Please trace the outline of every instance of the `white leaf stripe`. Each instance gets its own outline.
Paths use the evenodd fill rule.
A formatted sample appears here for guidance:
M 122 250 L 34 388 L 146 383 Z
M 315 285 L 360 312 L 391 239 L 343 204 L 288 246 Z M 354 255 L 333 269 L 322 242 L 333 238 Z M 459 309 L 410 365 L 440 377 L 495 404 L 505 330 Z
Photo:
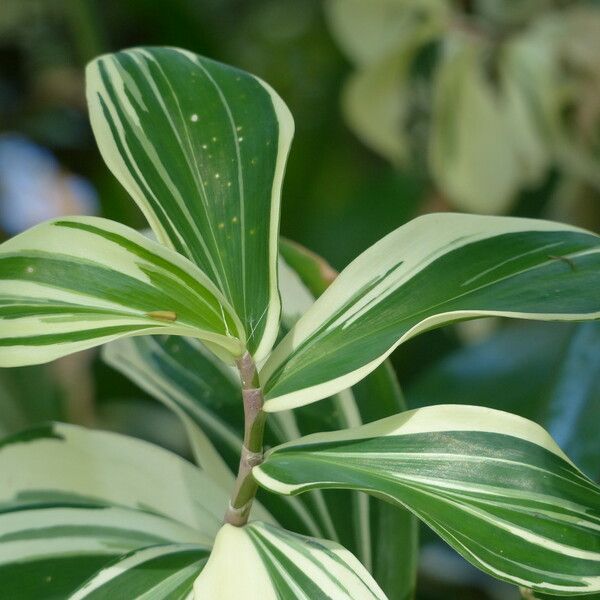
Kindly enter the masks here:
M 195 597 L 202 598 L 218 597 L 227 600 L 242 597 L 252 600 L 284 600 L 290 598 L 309 600 L 314 598 L 357 599 L 385 599 L 385 595 L 359 561 L 350 553 L 334 542 L 302 536 L 258 522 L 254 522 L 243 528 L 235 528 L 226 524 L 219 533 L 211 556 L 194 587 Z M 234 554 L 237 558 L 236 565 L 232 564 L 230 558 Z
M 48 221 L 0 245 L 0 366 L 15 366 L 43 362 L 126 335 L 163 332 L 200 337 L 222 348 L 223 353 L 240 354 L 243 340 L 239 338 L 242 327 L 222 295 L 207 277 L 189 261 L 124 226 L 93 216 Z
M 294 327 L 269 358 L 261 373 L 267 392 L 266 411 L 278 411 L 318 400 L 357 382 L 384 360 L 398 344 L 427 329 L 460 319 L 494 315 L 543 320 L 568 320 L 600 318 L 599 289 L 600 243 L 596 235 L 566 225 L 536 220 L 451 214 L 439 214 L 418 218 L 388 235 L 352 262 Z
M 281 182 L 293 130 L 292 118 L 282 101 L 268 85 L 251 75 L 176 48 L 136 48 L 101 57 L 87 66 L 87 94 L 92 124 L 101 153 L 109 167 L 134 198 L 162 242 L 169 245 L 202 267 L 235 307 L 245 326 L 250 350 L 260 357 L 268 352 L 276 335 L 280 308 L 276 280 L 276 262 Z
M 409 508 L 477 566 L 497 577 L 541 591 L 570 594 L 600 592 L 600 489 L 577 470 L 562 454 L 543 430 L 521 418 L 488 409 L 463 406 L 441 406 L 420 409 L 351 430 L 310 436 L 274 449 L 260 467 L 255 468 L 255 476 L 261 485 L 279 493 L 296 493 L 316 487 L 346 487 L 368 491 Z M 455 410 L 454 420 L 447 418 Z

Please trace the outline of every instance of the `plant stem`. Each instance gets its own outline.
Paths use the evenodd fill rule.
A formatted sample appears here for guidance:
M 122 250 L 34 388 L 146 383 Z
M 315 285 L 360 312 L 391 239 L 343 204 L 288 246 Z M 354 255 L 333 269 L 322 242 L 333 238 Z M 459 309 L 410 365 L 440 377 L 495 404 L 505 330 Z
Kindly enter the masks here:
M 262 409 L 264 402 L 263 394 L 259 384 L 257 368 L 252 357 L 247 351 L 236 363 L 241 379 L 245 422 L 243 443 L 237 477 L 229 506 L 225 515 L 225 522 L 237 526 L 242 526 L 246 524 L 258 486 L 252 475 L 252 468 L 263 461 L 263 440 L 266 415 Z

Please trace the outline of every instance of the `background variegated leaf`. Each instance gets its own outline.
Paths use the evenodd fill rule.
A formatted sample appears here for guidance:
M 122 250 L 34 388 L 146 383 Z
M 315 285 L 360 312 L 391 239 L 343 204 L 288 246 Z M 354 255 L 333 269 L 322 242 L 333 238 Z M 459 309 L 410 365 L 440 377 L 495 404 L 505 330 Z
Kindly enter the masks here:
M 267 84 L 247 73 L 176 48 L 149 48 L 132 49 L 100 57 L 87 66 L 87 95 L 93 129 L 101 152 L 108 166 L 138 204 L 159 239 L 198 265 L 227 297 L 244 324 L 249 350 L 259 356 L 268 352 L 276 336 L 280 306 L 277 292 L 276 271 L 280 192 L 287 155 L 293 132 L 293 120 L 285 104 Z
M 600 239 L 594 234 L 562 224 L 537 220 L 497 217 L 487 217 L 445 213 L 420 217 L 391 233 L 354 260 L 297 323 L 268 359 L 260 373 L 267 399 L 265 410 L 277 411 L 313 402 L 354 384 L 380 364 L 399 344 L 423 331 L 458 320 L 492 315 L 539 320 L 572 320 L 600 318 Z
M 332 33 L 344 51 L 357 68 L 343 89 L 342 106 L 349 125 L 361 141 L 396 165 L 409 164 L 414 157 L 413 141 L 415 117 L 422 105 L 423 88 L 413 78 L 416 71 L 414 64 L 420 51 L 439 36 L 448 15 L 448 8 L 445 2 L 425 0 L 406 2 L 395 0 L 328 0 L 325 5 Z
M 202 338 L 223 356 L 240 355 L 243 341 L 243 328 L 222 295 L 205 275 L 189 261 L 129 228 L 107 220 L 92 217 L 58 219 L 41 224 L 3 243 L 0 247 L 0 365 L 4 367 L 44 362 L 127 335 L 147 333 L 171 333 Z
M 390 55 L 396 49 L 412 42 L 414 38 L 422 35 L 424 29 L 437 29 L 441 34 L 444 23 L 450 14 L 446 3 L 435 0 L 414 0 L 407 2 L 400 0 L 373 0 L 369 2 L 362 0 L 326 0 L 326 13 L 334 36 L 352 62 L 362 68 L 376 63 L 382 58 Z
M 179 414 L 186 426 L 196 461 L 213 476 L 223 481 L 220 464 L 226 463 L 230 480 L 237 467 L 242 442 L 243 422 L 240 386 L 237 374 L 214 358 L 198 341 L 182 337 L 145 336 L 120 340 L 105 346 L 103 356 L 110 365 L 124 373 L 151 395 Z M 284 498 L 270 494 L 259 494 L 262 503 L 289 529 L 338 541 L 353 552 L 374 574 L 379 583 L 390 597 L 402 599 L 411 597 L 415 581 L 416 559 L 416 521 L 410 514 L 360 493 L 341 491 L 317 491 L 299 498 Z M 404 402 L 391 368 L 386 363 L 356 386 L 324 401 L 316 411 L 313 407 L 271 415 L 267 423 L 267 446 L 272 446 L 308 433 L 359 425 L 363 422 L 394 414 L 404 409 Z M 282 333 L 286 332 L 313 302 L 313 294 L 318 295 L 329 285 L 335 274 L 323 260 L 296 244 L 282 240 L 280 267 L 280 285 L 282 300 Z M 398 555 L 403 556 L 401 569 L 395 562 L 392 569 L 388 562 Z M 205 437 L 209 440 L 210 448 L 206 448 Z M 262 518 L 254 508 L 253 515 Z M 220 456 L 214 457 L 215 448 Z
M 353 555 L 338 544 L 325 540 L 302 536 L 257 521 L 240 529 L 226 523 L 216 538 L 214 549 L 205 568 L 194 586 L 196 598 L 221 598 L 225 599 L 244 598 L 248 600 L 277 600 L 283 598 L 311 600 L 318 598 L 334 598 L 338 600 L 385 600 L 386 596 L 362 565 Z
M 518 585 L 549 593 L 580 594 L 600 591 L 600 489 L 576 469 L 546 432 L 536 424 L 508 413 L 477 407 L 442 405 L 410 411 L 353 429 L 309 436 L 274 449 L 254 472 L 261 485 L 278 493 L 293 494 L 317 487 L 338 487 L 364 490 L 409 508 L 455 549 L 483 571 Z
M 492 82 L 486 71 L 485 62 L 489 49 L 486 42 L 459 31 L 444 38 L 443 49 L 444 58 L 437 69 L 436 84 L 434 88 L 429 156 L 432 173 L 440 188 L 460 210 L 493 214 L 506 212 L 523 182 L 521 171 L 529 162 L 529 156 L 519 156 L 514 145 L 524 143 L 524 132 L 532 138 L 528 109 L 519 86 L 510 69 L 504 68 L 504 57 L 499 67 L 502 77 L 499 83 Z M 539 152 L 539 134 L 534 149 Z M 520 137 L 515 135 L 515 129 L 519 129 Z M 505 84 L 508 88 L 505 96 Z

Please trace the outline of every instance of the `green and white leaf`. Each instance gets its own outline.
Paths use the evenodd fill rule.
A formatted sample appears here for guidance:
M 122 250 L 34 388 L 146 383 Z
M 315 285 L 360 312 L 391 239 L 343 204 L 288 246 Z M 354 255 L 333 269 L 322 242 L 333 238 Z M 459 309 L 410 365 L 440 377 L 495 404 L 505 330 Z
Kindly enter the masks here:
M 312 600 L 318 598 L 334 598 L 338 600 L 352 600 L 385 599 L 383 592 L 358 560 L 344 548 L 330 541 L 302 536 L 264 523 L 255 522 L 240 529 L 226 524 L 218 534 L 213 551 L 206 566 L 194 584 L 195 598 L 218 598 L 222 600 L 236 600 L 243 598 L 250 600 L 275 600 L 291 598 L 302 600 Z
M 208 560 L 210 549 L 200 546 L 176 544 L 146 547 L 132 552 L 121 557 L 98 572 L 88 581 L 81 586 L 70 596 L 68 600 L 104 600 L 108 598 L 151 598 L 156 600 L 193 598 L 193 584 Z
M 0 511 L 0 583 L 4 597 L 25 600 L 31 598 L 63 598 L 105 566 L 131 552 L 143 547 L 175 543 L 207 550 L 208 545 L 196 531 L 173 520 L 141 510 L 127 509 L 114 506 L 86 505 L 76 497 L 70 498 L 33 507 Z
M 0 442 L 0 509 L 35 507 L 56 502 L 120 507 L 151 512 L 193 529 L 204 540 L 211 540 L 219 529 L 229 494 L 205 474 L 183 459 L 165 450 L 143 441 L 113 433 L 87 430 L 77 426 L 62 424 L 53 424 L 31 429 Z
M 274 351 L 260 372 L 267 399 L 265 410 L 272 412 L 304 405 L 334 394 L 354 384 L 373 370 L 400 344 L 421 332 L 455 321 L 486 316 L 499 316 L 538 320 L 579 320 L 600 318 L 600 238 L 592 233 L 566 225 L 538 220 L 444 213 L 428 215 L 414 220 L 389 234 L 354 260 L 296 324 Z
M 122 597 L 141 597 L 143 591 L 167 594 L 186 589 L 191 594 L 192 584 L 204 563 L 222 520 L 222 512 L 229 495 L 203 473 L 176 455 L 145 442 L 116 434 L 90 431 L 73 425 L 52 424 L 28 430 L 0 442 L 0 584 L 3 596 L 27 599 L 70 597 L 78 589 L 77 597 L 105 597 L 109 590 L 121 589 Z M 131 596 L 122 590 L 132 590 Z
M 198 265 L 227 298 L 243 322 L 248 349 L 259 358 L 269 351 L 276 337 L 280 308 L 277 290 L 276 269 L 281 185 L 288 151 L 293 133 L 293 120 L 285 104 L 267 84 L 250 74 L 179 49 L 149 47 L 132 49 L 100 57 L 87 66 L 87 96 L 93 130 L 105 162 L 142 210 L 159 240 Z
M 3 243 L 0 247 L 0 366 L 5 367 L 46 362 L 73 352 L 98 345 L 128 335 L 167 333 L 201 338 L 222 355 L 231 357 L 241 354 L 244 340 L 242 326 L 223 296 L 209 279 L 191 262 L 125 226 L 101 218 L 79 217 L 58 219 L 41 224 Z
M 292 495 L 314 488 L 346 488 L 363 490 L 408 508 L 473 564 L 496 577 L 535 590 L 557 594 L 582 594 L 600 591 L 600 488 L 578 471 L 547 433 L 538 425 L 514 415 L 479 407 L 443 405 L 411 411 L 350 430 L 312 435 L 273 449 L 263 464 L 253 470 L 260 485 L 275 492 Z

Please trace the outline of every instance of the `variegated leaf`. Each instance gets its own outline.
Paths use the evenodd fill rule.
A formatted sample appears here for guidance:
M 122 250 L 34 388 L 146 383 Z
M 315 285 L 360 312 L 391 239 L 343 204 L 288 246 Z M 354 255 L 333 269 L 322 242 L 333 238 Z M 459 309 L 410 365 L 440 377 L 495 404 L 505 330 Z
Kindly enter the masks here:
M 225 356 L 240 355 L 243 345 L 243 327 L 223 296 L 209 279 L 191 262 L 125 226 L 93 216 L 53 220 L 39 225 L 3 243 L 0 247 L 0 367 L 41 363 L 124 336 L 155 333 L 167 333 L 198 337 L 209 343 L 214 350 Z
M 411 411 L 353 429 L 309 436 L 274 449 L 254 472 L 260 484 L 276 493 L 293 494 L 315 488 L 347 488 L 364 490 L 409 508 L 460 553 L 479 568 L 501 579 L 543 592 L 558 594 L 582 594 L 600 591 L 600 489 L 576 468 L 541 427 L 520 417 L 485 408 L 453 405 L 441 405 Z
M 249 350 L 259 357 L 269 351 L 277 333 L 280 306 L 277 292 L 276 269 L 280 192 L 287 155 L 293 132 L 293 120 L 285 104 L 267 84 L 247 73 L 176 48 L 137 48 L 99 57 L 87 67 L 87 95 L 93 129 L 101 152 L 108 166 L 138 204 L 159 239 L 201 267 L 231 303 L 244 324 Z
M 414 220 L 391 233 L 355 259 L 298 322 L 269 358 L 260 373 L 267 399 L 266 411 L 278 411 L 310 403 L 333 394 L 356 383 L 374 369 L 401 343 L 423 331 L 455 321 L 491 315 L 538 320 L 576 320 L 600 318 L 600 238 L 592 233 L 562 224 L 536 220 L 501 217 L 487 217 L 446 213 L 429 215 Z
M 311 600 L 319 598 L 334 598 L 338 600 L 365 600 L 374 599 L 385 600 L 385 596 L 374 580 L 356 558 L 341 546 L 330 541 L 306 537 L 256 521 L 240 529 L 226 524 L 218 534 L 213 551 L 205 568 L 194 585 L 195 598 L 218 598 L 222 600 L 236 600 L 243 598 L 250 600 L 274 600 L 293 598 L 299 600 Z
M 96 573 L 91 579 L 83 584 L 70 596 L 68 600 L 104 600 L 108 598 L 154 599 L 159 600 L 176 599 L 181 600 L 193 597 L 193 584 L 208 560 L 210 549 L 202 546 L 176 544 L 145 547 L 122 556 Z
M 173 593 L 186 589 L 190 594 L 192 584 L 204 563 L 221 522 L 229 494 L 204 474 L 182 459 L 151 444 L 116 434 L 90 431 L 76 426 L 53 424 L 30 429 L 0 442 L 0 585 L 3 597 L 24 599 L 67 598 L 78 589 L 76 597 L 105 597 L 110 590 L 120 589 L 122 597 L 141 597 L 143 591 L 151 590 Z
M 115 506 L 148 511 L 189 527 L 204 541 L 212 539 L 219 528 L 228 499 L 229 493 L 184 459 L 149 443 L 118 434 L 89 430 L 73 425 L 51 424 L 24 431 L 0 442 L 0 510 L 50 505 L 54 502 L 81 505 Z
M 175 543 L 188 547 L 203 548 L 205 553 L 209 545 L 194 530 L 173 520 L 138 509 L 88 504 L 76 496 L 69 497 L 65 495 L 63 499 L 28 507 L 0 510 L 0 583 L 3 597 L 23 600 L 45 598 L 67 598 L 71 592 L 105 566 L 124 555 L 143 547 Z

